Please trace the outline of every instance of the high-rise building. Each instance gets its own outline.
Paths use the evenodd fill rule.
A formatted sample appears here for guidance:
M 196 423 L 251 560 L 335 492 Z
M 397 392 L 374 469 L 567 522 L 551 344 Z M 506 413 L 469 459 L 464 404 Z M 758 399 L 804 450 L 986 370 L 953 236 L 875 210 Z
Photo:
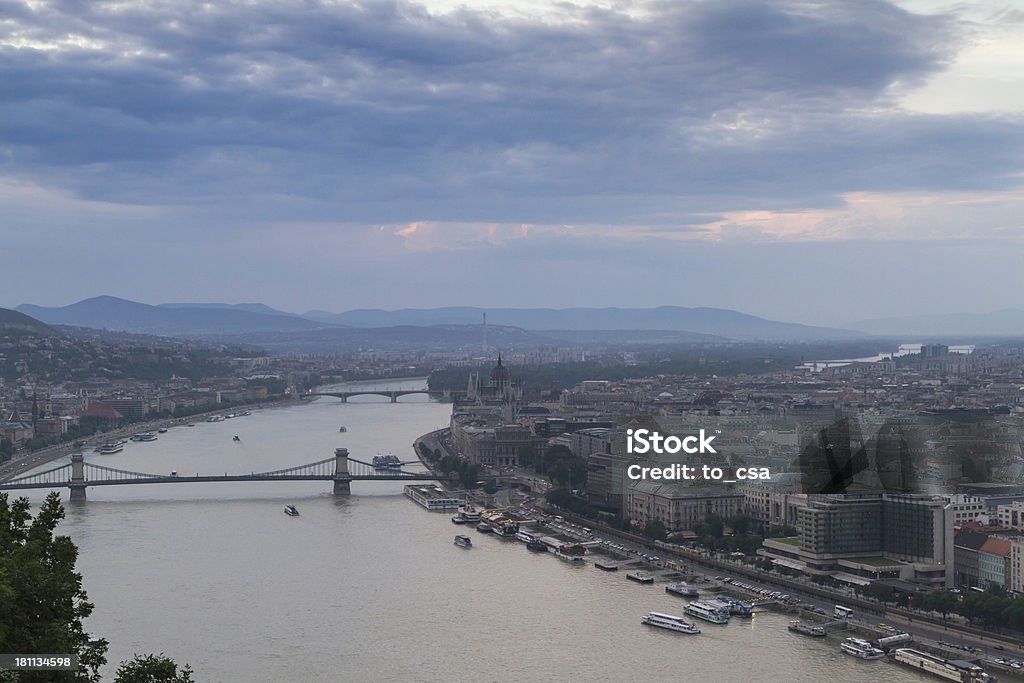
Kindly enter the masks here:
M 841 572 L 857 582 L 856 574 L 870 579 L 886 575 L 933 585 L 953 585 L 954 550 L 952 505 L 939 496 L 895 494 L 863 494 L 842 496 L 808 495 L 806 504 L 796 508 L 797 537 L 785 539 L 766 539 L 761 554 L 813 574 L 831 574 Z

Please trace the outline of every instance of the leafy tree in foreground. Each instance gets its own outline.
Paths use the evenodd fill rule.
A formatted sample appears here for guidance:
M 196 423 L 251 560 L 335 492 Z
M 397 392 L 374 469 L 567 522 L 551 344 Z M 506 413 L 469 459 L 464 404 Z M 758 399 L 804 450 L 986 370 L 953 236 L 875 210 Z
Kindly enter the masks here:
M 187 665 L 183 666 L 179 672 L 176 662 L 162 654 L 158 655 L 137 655 L 131 660 L 123 661 L 118 668 L 114 683 L 194 683 L 191 668 Z
M 54 530 L 65 514 L 57 492 L 48 495 L 33 521 L 29 513 L 30 505 L 27 498 L 19 498 L 10 504 L 6 493 L 0 493 L 0 652 L 32 654 L 77 654 L 80 667 L 78 671 L 19 671 L 13 679 L 23 683 L 73 681 L 100 681 L 98 668 L 105 663 L 106 640 L 90 642 L 81 622 L 94 610 L 82 586 L 82 576 L 75 571 L 78 549 L 67 536 L 54 536 Z

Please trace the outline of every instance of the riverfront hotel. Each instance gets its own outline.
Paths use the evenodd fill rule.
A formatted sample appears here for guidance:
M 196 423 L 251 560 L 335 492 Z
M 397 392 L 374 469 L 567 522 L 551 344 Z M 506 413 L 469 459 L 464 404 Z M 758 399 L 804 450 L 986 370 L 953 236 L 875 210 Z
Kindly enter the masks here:
M 766 539 L 760 554 L 787 568 L 813 575 L 827 575 L 850 584 L 866 585 L 873 579 L 886 578 L 901 579 L 927 585 L 952 587 L 954 579 L 954 516 L 952 503 L 940 496 L 895 494 L 867 494 L 863 495 L 807 495 L 805 503 L 796 507 L 795 526 L 799 534 L 795 537 Z

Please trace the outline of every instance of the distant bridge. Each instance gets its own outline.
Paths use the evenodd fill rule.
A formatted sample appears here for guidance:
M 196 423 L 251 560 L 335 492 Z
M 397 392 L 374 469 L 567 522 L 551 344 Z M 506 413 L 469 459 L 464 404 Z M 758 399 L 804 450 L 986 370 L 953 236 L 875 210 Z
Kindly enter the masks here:
M 454 392 L 446 390 L 411 389 L 413 390 L 363 390 L 341 391 L 312 391 L 307 396 L 329 396 L 339 398 L 344 404 L 351 397 L 365 395 L 375 395 L 390 398 L 392 403 L 398 403 L 398 397 L 417 394 L 423 394 L 431 397 L 451 400 L 463 397 L 466 392 Z
M 16 490 L 69 487 L 72 500 L 86 500 L 86 487 L 95 486 L 212 482 L 257 481 L 332 481 L 334 495 L 349 495 L 351 481 L 439 481 L 436 476 L 428 472 L 413 472 L 402 469 L 396 470 L 379 469 L 368 463 L 349 458 L 347 448 L 336 448 L 334 457 L 303 465 L 261 473 L 181 476 L 175 474 L 153 474 L 123 470 L 84 462 L 83 453 L 72 454 L 70 463 L 37 473 L 0 482 L 0 490 Z

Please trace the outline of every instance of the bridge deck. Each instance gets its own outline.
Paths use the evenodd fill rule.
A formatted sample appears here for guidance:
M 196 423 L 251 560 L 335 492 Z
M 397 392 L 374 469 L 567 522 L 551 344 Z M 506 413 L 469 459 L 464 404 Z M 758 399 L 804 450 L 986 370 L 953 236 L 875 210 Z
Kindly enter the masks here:
M 85 480 L 82 484 L 87 487 L 98 486 L 146 484 L 178 483 L 262 481 L 335 481 L 334 475 L 282 475 L 270 476 L 248 475 L 220 475 L 218 476 L 174 476 L 122 479 Z M 420 474 L 371 475 L 352 475 L 339 481 L 438 481 L 438 477 L 428 473 Z M 73 483 L 69 480 L 64 481 L 6 484 L 0 482 L 0 490 L 16 490 L 70 487 Z

